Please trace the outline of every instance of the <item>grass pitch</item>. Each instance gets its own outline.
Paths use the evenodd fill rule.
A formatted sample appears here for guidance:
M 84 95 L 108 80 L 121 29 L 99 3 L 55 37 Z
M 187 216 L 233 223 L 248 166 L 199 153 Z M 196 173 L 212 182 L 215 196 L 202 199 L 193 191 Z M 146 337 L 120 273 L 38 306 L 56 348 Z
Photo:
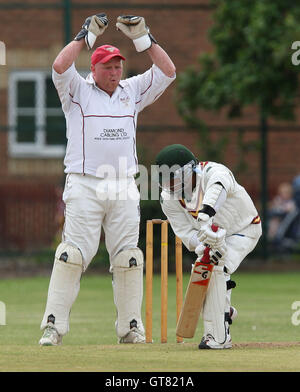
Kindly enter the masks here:
M 198 350 L 197 346 L 201 338 L 202 330 L 201 319 L 195 338 L 188 340 L 182 344 L 177 344 L 175 338 L 176 317 L 175 294 L 175 276 L 169 276 L 168 323 L 168 344 L 160 344 L 160 276 L 154 278 L 153 301 L 154 310 L 153 321 L 153 335 L 154 343 L 142 345 L 118 345 L 114 327 L 116 313 L 112 294 L 111 275 L 88 275 L 82 277 L 80 294 L 72 309 L 70 333 L 64 337 L 62 347 L 41 347 L 37 345 L 41 334 L 39 327 L 45 306 L 49 277 L 0 279 L 0 300 L 6 304 L 6 325 L 0 325 L 0 372 L 81 372 L 85 371 L 96 372 L 200 372 L 204 371 L 239 372 L 293 372 L 300 371 L 300 324 L 300 317 L 292 307 L 293 302 L 300 301 L 300 272 L 295 273 L 236 273 L 231 278 L 238 283 L 232 294 L 232 303 L 238 310 L 238 317 L 231 328 L 234 346 L 232 350 Z M 184 278 L 184 291 L 189 278 L 186 274 Z

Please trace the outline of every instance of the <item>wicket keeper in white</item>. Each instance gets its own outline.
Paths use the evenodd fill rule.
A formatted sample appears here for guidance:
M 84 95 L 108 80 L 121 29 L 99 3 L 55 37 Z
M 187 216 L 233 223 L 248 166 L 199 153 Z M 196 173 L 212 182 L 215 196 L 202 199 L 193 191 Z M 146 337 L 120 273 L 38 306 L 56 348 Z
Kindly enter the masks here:
M 233 347 L 229 330 L 229 326 L 238 313 L 231 305 L 231 290 L 236 284 L 229 278 L 237 269 L 246 256 L 254 249 L 262 233 L 261 222 L 257 211 L 250 197 L 244 188 L 237 183 L 231 171 L 222 164 L 213 162 L 199 162 L 192 152 L 182 145 L 175 144 L 166 147 L 160 151 L 156 158 L 156 164 L 159 168 L 160 184 L 162 188 L 161 197 L 161 208 L 168 219 L 174 232 L 183 242 L 186 247 L 197 254 L 197 259 L 201 259 L 206 245 L 210 247 L 209 256 L 214 266 L 202 310 L 202 316 L 204 324 L 204 335 L 199 345 L 199 349 L 225 349 Z M 212 223 L 220 228 L 216 233 L 212 229 Z
M 141 312 L 143 285 L 143 252 L 138 248 L 139 226 L 140 221 L 139 204 L 140 196 L 133 177 L 138 171 L 138 164 L 136 152 L 136 130 L 138 114 L 147 106 L 155 102 L 175 78 L 175 66 L 167 54 L 156 42 L 146 25 L 143 17 L 128 15 L 118 16 L 116 28 L 133 41 L 137 52 L 146 52 L 154 64 L 145 73 L 123 80 L 122 75 L 124 58 L 119 49 L 111 45 L 101 45 L 91 54 L 91 72 L 85 79 L 80 76 L 73 64 L 86 44 L 89 50 L 93 47 L 97 37 L 103 34 L 108 26 L 108 17 L 102 13 L 87 18 L 74 40 L 61 50 L 53 64 L 53 81 L 58 93 L 66 119 L 67 148 L 64 162 L 67 175 L 63 197 L 65 204 L 65 223 L 61 242 L 56 250 L 54 264 L 49 286 L 46 308 L 40 327 L 44 332 L 39 344 L 45 346 L 61 344 L 62 338 L 69 330 L 69 317 L 72 306 L 79 292 L 81 276 L 97 253 L 102 226 L 104 231 L 106 247 L 110 258 L 110 271 L 113 275 L 113 294 L 117 311 L 116 332 L 119 343 L 141 343 L 145 341 Z M 103 313 L 103 322 L 107 319 Z

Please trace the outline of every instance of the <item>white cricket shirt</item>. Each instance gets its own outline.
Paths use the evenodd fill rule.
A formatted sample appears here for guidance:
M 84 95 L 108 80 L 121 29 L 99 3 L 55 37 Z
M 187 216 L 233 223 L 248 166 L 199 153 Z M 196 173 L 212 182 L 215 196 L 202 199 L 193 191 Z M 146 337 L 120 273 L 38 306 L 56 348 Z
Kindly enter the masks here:
M 58 74 L 53 68 L 52 73 L 53 81 L 61 101 L 66 120 L 66 127 L 67 145 L 64 163 L 66 173 L 76 173 L 87 174 L 102 178 L 109 176 L 125 177 L 135 175 L 138 171 L 138 163 L 136 151 L 136 130 L 138 113 L 158 99 L 175 78 L 167 77 L 158 67 L 154 65 L 144 73 L 121 81 L 111 97 L 104 91 L 97 87 L 91 74 L 85 79 L 80 76 L 76 69 L 74 64 L 62 74 Z
M 202 201 L 205 205 L 205 194 L 209 187 L 216 183 L 221 182 L 227 193 L 227 197 L 213 218 L 213 223 L 225 229 L 228 236 L 233 234 L 242 233 L 251 238 L 256 238 L 260 229 L 256 227 L 261 225 L 257 210 L 252 200 L 245 189 L 235 179 L 231 171 L 225 166 L 221 164 L 213 162 L 201 162 L 198 166 L 201 172 L 201 186 L 204 196 Z M 194 209 L 188 209 L 185 200 L 172 200 L 166 191 L 161 191 L 161 206 L 164 213 L 168 219 L 176 235 L 181 238 L 186 247 L 190 250 L 194 250 L 194 246 L 191 244 L 191 240 L 198 234 L 200 227 L 197 218 L 199 210 L 203 206 L 196 203 Z M 193 195 L 195 200 L 199 199 L 197 195 Z M 195 188 L 194 192 L 200 191 Z

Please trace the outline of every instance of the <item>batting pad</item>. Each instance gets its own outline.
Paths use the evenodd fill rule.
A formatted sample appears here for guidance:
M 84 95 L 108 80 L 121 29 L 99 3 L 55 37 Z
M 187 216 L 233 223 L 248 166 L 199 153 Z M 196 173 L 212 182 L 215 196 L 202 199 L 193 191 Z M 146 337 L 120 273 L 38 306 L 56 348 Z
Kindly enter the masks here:
M 80 286 L 80 280 L 83 269 L 83 262 L 81 253 L 79 249 L 67 243 L 61 243 L 57 248 L 55 255 L 55 259 L 49 286 L 46 308 L 41 325 L 41 329 L 44 329 L 49 321 L 53 323 L 57 331 L 61 335 L 65 335 L 69 330 L 69 315 L 73 304 L 79 292 Z
M 113 285 L 114 300 L 117 310 L 116 332 L 119 338 L 126 336 L 132 327 L 135 326 L 144 334 L 144 329 L 141 317 L 141 310 L 143 295 L 143 253 L 138 247 L 120 252 L 112 261 L 111 271 L 113 274 L 112 286 Z
M 213 270 L 207 293 L 203 308 L 203 312 L 202 315 L 204 323 L 204 335 L 210 334 L 214 337 L 215 341 L 221 344 L 225 342 L 227 335 L 227 329 L 225 323 L 225 317 L 226 301 L 227 289 L 224 271 L 223 272 L 223 267 L 215 266 Z

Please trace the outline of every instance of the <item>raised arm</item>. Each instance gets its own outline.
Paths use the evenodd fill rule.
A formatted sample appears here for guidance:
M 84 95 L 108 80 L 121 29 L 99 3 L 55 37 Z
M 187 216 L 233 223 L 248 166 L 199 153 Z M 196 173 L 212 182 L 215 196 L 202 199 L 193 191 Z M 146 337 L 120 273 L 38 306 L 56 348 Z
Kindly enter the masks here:
M 165 75 L 171 77 L 175 75 L 176 70 L 175 66 L 170 58 L 166 52 L 159 46 L 154 38 L 150 33 L 149 29 L 146 25 L 143 17 L 130 15 L 123 15 L 118 17 L 116 25 L 117 29 L 122 31 L 128 38 L 132 39 L 135 46 L 137 52 L 142 52 L 147 51 L 153 63 L 158 66 Z
M 104 13 L 99 14 L 87 17 L 80 31 L 76 36 L 73 41 L 63 48 L 56 58 L 53 64 L 53 67 L 56 72 L 60 74 L 64 73 L 72 64 L 76 60 L 85 43 L 88 49 L 92 48 L 95 42 L 97 37 L 103 33 L 107 27 L 108 23 L 108 19 Z
M 53 64 L 53 68 L 57 73 L 61 74 L 65 72 L 72 64 L 76 60 L 79 55 L 80 52 L 84 46 L 84 40 L 79 40 L 81 41 L 73 41 L 63 48 L 56 58 Z
M 176 69 L 174 64 L 166 52 L 157 44 L 153 43 L 149 49 L 147 51 L 153 63 L 158 67 L 159 67 L 164 74 L 169 77 L 173 77 L 176 73 Z

